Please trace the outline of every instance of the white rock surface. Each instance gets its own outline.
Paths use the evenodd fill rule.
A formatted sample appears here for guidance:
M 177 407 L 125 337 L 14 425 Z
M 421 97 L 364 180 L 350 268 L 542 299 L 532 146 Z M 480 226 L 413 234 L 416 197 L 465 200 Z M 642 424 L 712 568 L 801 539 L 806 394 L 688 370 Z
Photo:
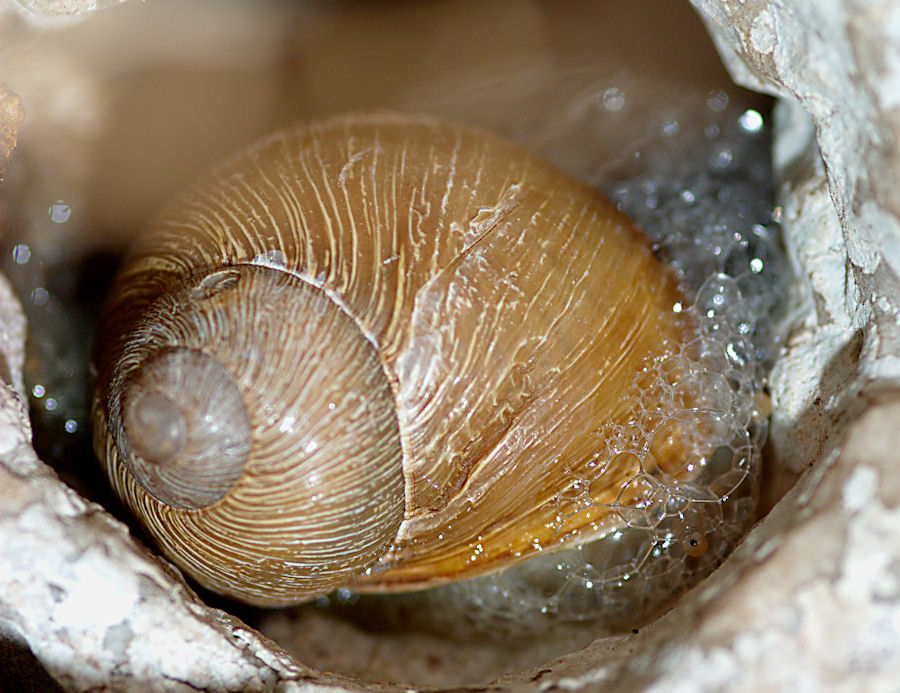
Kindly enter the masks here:
M 9 89 L 4 83 L 0 82 L 0 182 L 2 182 L 7 164 L 16 145 L 18 127 L 24 116 L 20 97 Z
M 128 0 L 16 0 L 18 5 L 25 10 L 37 16 L 45 17 L 68 16 L 73 16 L 115 6 Z
M 823 2 L 746 2 L 742 0 L 693 0 L 708 26 L 737 82 L 772 93 L 798 104 L 811 118 L 824 169 L 799 176 L 786 160 L 786 203 L 793 214 L 811 204 L 818 219 L 789 224 L 789 242 L 801 262 L 815 296 L 818 324 L 864 332 L 859 376 L 896 383 L 900 377 L 900 341 L 897 328 L 898 280 L 900 273 L 900 151 L 897 144 L 900 133 L 900 65 L 897 48 L 900 43 L 900 4 L 887 0 L 830 0 Z M 801 135 L 791 126 L 782 132 L 783 159 L 791 158 L 787 151 Z M 832 215 L 820 199 L 827 194 L 840 228 L 840 236 L 834 234 Z M 835 276 L 846 258 L 846 283 L 827 279 Z

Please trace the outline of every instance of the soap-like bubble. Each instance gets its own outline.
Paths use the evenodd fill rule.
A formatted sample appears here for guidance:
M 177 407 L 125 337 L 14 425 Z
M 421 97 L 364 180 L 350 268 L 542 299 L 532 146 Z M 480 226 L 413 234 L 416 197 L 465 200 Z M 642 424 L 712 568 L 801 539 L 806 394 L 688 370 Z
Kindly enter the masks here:
M 590 474 L 574 475 L 570 488 L 556 499 L 560 523 L 595 506 L 590 486 L 609 466 L 637 470 L 624 484 L 612 508 L 621 521 L 597 541 L 545 554 L 496 574 L 392 599 L 387 617 L 408 624 L 422 621 L 445 632 L 474 629 L 497 635 L 527 634 L 560 622 L 592 621 L 597 630 L 619 631 L 640 626 L 685 589 L 707 575 L 724 560 L 752 523 L 758 496 L 761 446 L 766 437 L 766 421 L 758 406 L 765 389 L 765 375 L 778 350 L 778 317 L 790 276 L 773 211 L 767 123 L 758 111 L 738 111 L 721 92 L 708 98 L 708 109 L 717 119 L 691 136 L 680 133 L 677 118 L 664 118 L 656 139 L 634 154 L 632 168 L 618 181 L 603 169 L 593 181 L 645 230 L 659 256 L 674 267 L 689 304 L 675 306 L 665 320 L 691 320 L 697 335 L 685 344 L 673 345 L 636 377 L 630 392 L 633 414 L 631 426 L 609 425 L 598 431 L 598 459 Z M 675 445 L 687 459 L 678 470 L 668 468 Z

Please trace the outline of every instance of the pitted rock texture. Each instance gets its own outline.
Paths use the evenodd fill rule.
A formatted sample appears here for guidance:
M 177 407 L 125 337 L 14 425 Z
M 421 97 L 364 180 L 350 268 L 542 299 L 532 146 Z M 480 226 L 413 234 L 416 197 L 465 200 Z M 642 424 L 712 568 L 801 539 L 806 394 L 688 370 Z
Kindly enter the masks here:
M 24 117 L 24 111 L 19 96 L 12 91 L 4 83 L 0 82 L 0 182 L 2 182 L 7 163 L 11 157 L 16 144 L 18 127 Z
M 52 17 L 61 15 L 70 16 L 91 12 L 101 9 L 113 7 L 127 0 L 17 0 L 18 5 L 24 10 L 37 16 Z
M 897 321 L 900 280 L 900 159 L 900 61 L 896 58 L 900 35 L 900 5 L 889 0 L 831 0 L 827 2 L 718 0 L 691 0 L 705 20 L 728 68 L 739 83 L 783 97 L 805 110 L 815 128 L 815 144 L 820 155 L 819 171 L 800 183 L 790 150 L 799 133 L 791 124 L 782 131 L 782 173 L 786 179 L 786 204 L 795 208 L 816 203 L 829 216 L 824 204 L 812 202 L 816 196 L 828 198 L 841 234 L 833 234 L 832 219 L 804 215 L 787 223 L 789 241 L 808 276 L 817 304 L 817 325 L 863 332 L 858 372 L 861 377 L 896 382 L 900 379 L 900 328 Z M 837 280 L 834 263 L 846 261 L 846 276 Z M 828 189 L 813 190 L 824 177 Z

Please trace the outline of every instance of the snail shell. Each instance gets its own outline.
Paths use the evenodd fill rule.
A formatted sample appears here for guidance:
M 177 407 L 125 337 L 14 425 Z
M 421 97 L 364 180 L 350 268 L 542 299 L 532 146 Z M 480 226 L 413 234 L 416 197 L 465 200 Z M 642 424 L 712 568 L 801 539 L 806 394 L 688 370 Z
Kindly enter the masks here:
M 143 236 L 118 276 L 103 318 L 96 356 L 95 446 L 115 489 L 170 558 L 204 586 L 253 604 L 293 604 L 345 585 L 364 591 L 396 591 L 423 588 L 497 570 L 549 549 L 587 540 L 622 521 L 609 505 L 630 500 L 622 487 L 639 472 L 633 459 L 610 459 L 596 431 L 605 423 L 627 423 L 635 412 L 624 394 L 646 364 L 686 338 L 686 325 L 661 319 L 681 299 L 672 273 L 656 260 L 638 231 L 602 196 L 513 144 L 465 126 L 422 117 L 375 115 L 346 117 L 288 129 L 263 139 L 215 169 L 181 196 Z M 558 511 L 559 497 L 593 470 L 592 507 L 564 518 Z M 676 430 L 654 462 L 672 476 L 688 474 Z

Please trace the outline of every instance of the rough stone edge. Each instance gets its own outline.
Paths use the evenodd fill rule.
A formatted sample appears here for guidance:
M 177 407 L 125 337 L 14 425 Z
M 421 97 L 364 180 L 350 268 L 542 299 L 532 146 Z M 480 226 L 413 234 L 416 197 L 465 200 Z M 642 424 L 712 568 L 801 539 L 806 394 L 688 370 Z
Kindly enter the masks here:
M 897 322 L 900 279 L 900 158 L 896 144 L 900 135 L 900 60 L 890 59 L 885 49 L 900 40 L 900 5 L 890 0 L 836 0 L 827 3 L 730 0 L 691 0 L 709 29 L 734 79 L 746 86 L 775 93 L 799 104 L 814 124 L 820 170 L 826 181 L 830 206 L 840 226 L 840 235 L 828 234 L 830 258 L 804 258 L 807 273 L 825 275 L 825 264 L 837 258 L 848 263 L 846 293 L 833 300 L 817 291 L 816 300 L 823 299 L 817 325 L 860 331 L 862 340 L 858 371 L 861 379 L 900 383 L 900 338 L 891 325 Z M 804 238 L 790 235 L 794 251 L 802 254 Z M 800 205 L 810 202 L 809 191 L 799 190 Z M 823 286 L 812 277 L 815 291 Z
M 888 27 L 900 27 L 900 7 L 896 3 L 841 1 L 816 3 L 751 0 L 693 0 L 734 79 L 743 86 L 783 97 L 776 111 L 775 165 L 782 182 L 780 196 L 787 244 L 800 278 L 792 314 L 793 330 L 769 383 L 775 402 L 771 435 L 779 462 L 796 472 L 807 470 L 801 480 L 749 536 L 718 572 L 681 601 L 673 611 L 635 636 L 597 641 L 585 650 L 530 673 L 544 688 L 683 691 L 728 690 L 889 690 L 895 688 L 900 659 L 900 513 L 898 348 L 898 266 L 897 143 L 900 126 L 895 101 L 900 102 L 900 61 L 881 60 L 880 50 L 900 42 L 900 32 L 887 41 Z
M 0 183 L 2 183 L 7 165 L 11 157 L 17 141 L 18 128 L 24 118 L 24 110 L 19 97 L 2 82 L 0 82 Z
M 129 0 L 15 0 L 16 4 L 25 12 L 36 17 L 43 17 L 50 18 L 67 16 L 71 17 L 118 5 Z

